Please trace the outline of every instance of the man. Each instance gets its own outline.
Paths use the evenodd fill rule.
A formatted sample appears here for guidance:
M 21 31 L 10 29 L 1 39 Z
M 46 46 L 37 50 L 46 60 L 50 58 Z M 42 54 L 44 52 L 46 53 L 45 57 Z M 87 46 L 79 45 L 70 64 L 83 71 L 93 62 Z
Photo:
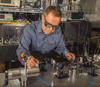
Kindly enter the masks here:
M 32 51 L 38 51 L 43 54 L 50 52 L 51 50 L 55 50 L 58 54 L 62 54 L 65 55 L 68 60 L 73 59 L 73 60 L 75 59 L 75 55 L 74 54 L 69 52 L 66 48 L 63 40 L 62 33 L 61 29 L 59 25 L 61 18 L 61 12 L 59 8 L 55 6 L 49 6 L 45 11 L 43 15 L 42 16 L 42 21 L 35 21 L 28 25 L 24 30 L 19 46 L 17 50 L 18 59 L 19 57 L 20 59 L 20 54 L 23 53 L 25 53 L 27 58 L 27 65 L 28 67 L 32 67 L 37 66 L 35 65 L 39 63 L 39 60 L 33 56 L 30 52 L 30 44 L 32 45 L 31 48 L 32 46 Z

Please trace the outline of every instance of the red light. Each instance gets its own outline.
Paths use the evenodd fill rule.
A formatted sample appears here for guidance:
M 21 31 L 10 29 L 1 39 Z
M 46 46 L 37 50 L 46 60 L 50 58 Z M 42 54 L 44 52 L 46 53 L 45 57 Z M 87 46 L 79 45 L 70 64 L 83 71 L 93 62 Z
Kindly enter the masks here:
M 19 59 L 22 60 L 22 58 Z

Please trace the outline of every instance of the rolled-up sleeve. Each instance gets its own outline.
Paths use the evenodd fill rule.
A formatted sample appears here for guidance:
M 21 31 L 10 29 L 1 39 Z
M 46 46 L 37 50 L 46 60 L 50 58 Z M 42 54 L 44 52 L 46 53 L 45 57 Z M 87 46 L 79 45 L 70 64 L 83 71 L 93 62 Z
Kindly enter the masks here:
M 31 32 L 30 34 L 31 30 L 30 32 L 30 26 L 28 25 L 24 30 L 22 35 L 20 39 L 19 45 L 17 50 L 16 50 L 19 61 L 20 59 L 20 55 L 21 53 L 25 53 L 27 58 L 29 56 L 30 56 L 29 46 L 31 42 Z M 22 62 L 21 62 L 22 64 L 24 63 Z
M 59 37 L 57 38 L 60 38 L 57 46 L 55 50 L 57 53 L 61 55 L 61 54 L 65 55 L 65 52 L 69 52 L 70 51 L 66 48 L 65 43 L 63 39 L 63 36 L 61 30 L 59 33 Z

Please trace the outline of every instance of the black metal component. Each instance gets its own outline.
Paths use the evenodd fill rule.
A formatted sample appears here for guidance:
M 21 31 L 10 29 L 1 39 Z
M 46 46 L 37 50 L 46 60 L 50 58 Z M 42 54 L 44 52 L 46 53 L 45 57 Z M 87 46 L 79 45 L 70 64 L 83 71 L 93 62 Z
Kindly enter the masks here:
M 8 84 L 8 71 L 5 71 L 5 84 L 3 85 L 7 86 Z
M 56 70 L 57 74 L 55 76 L 59 79 L 61 79 L 69 77 L 68 73 L 66 71 L 65 66 L 64 68 L 65 65 L 61 63 L 57 63 L 56 68 L 57 72 Z
M 47 62 L 48 61 L 42 58 L 39 58 L 40 63 L 39 64 L 40 72 L 47 72 L 47 69 L 45 67 Z

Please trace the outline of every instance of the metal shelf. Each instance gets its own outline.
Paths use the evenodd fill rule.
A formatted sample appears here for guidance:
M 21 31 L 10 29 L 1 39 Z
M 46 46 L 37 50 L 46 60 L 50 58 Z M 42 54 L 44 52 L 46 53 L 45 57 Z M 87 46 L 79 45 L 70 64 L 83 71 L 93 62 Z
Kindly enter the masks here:
M 40 8 L 34 8 L 28 9 L 30 8 L 24 8 L 12 7 L 8 7 L 0 6 L 0 12 L 15 12 L 28 13 L 43 13 L 44 10 Z
M 26 8 L 14 7 L 10 7 L 0 6 L 0 12 L 16 12 L 29 13 L 43 13 L 44 9 L 42 8 Z M 77 12 L 79 11 L 70 10 L 66 10 L 61 8 L 62 13 L 68 13 Z

